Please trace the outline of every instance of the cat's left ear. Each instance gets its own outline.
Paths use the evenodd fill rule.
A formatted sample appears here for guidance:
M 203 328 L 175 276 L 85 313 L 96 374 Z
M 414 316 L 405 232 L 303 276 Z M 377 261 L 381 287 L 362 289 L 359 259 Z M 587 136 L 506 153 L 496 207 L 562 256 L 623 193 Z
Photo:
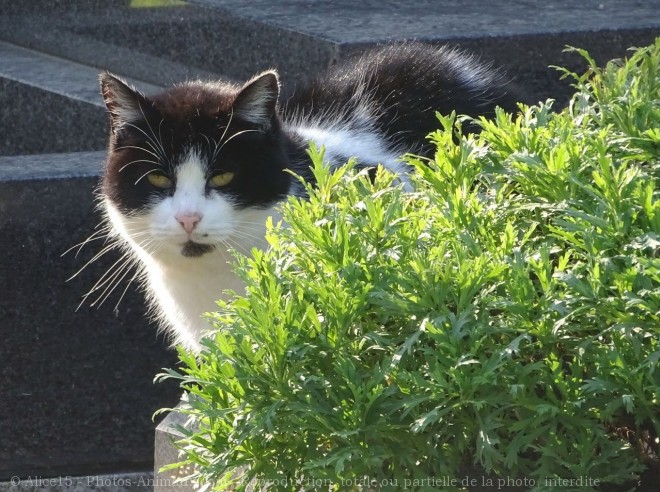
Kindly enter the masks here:
M 145 113 L 150 106 L 150 104 L 145 96 L 118 77 L 107 72 L 103 72 L 100 77 L 101 90 L 104 101 L 110 115 L 112 130 L 115 131 L 128 123 L 133 123 L 145 119 Z
M 243 86 L 236 98 L 233 105 L 234 114 L 244 120 L 262 127 L 269 127 L 277 112 L 280 87 L 278 73 L 274 70 L 269 70 L 254 77 Z

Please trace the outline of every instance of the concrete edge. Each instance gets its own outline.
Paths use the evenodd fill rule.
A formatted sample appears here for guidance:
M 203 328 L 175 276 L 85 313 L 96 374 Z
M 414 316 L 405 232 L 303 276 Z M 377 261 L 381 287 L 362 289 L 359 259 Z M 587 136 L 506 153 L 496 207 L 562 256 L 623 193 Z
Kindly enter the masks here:
M 162 467 L 181 461 L 178 450 L 173 443 L 183 435 L 174 427 L 178 425 L 188 428 L 189 426 L 187 416 L 176 411 L 181 408 L 182 402 L 177 407 L 170 412 L 166 416 L 155 429 L 154 456 L 154 492 L 186 492 L 196 490 L 194 484 L 187 482 L 176 482 L 191 472 L 189 466 L 167 471 L 160 471 Z
M 92 152 L 78 152 L 70 153 L 25 155 L 0 157 L 0 182 L 48 179 L 60 179 L 94 177 L 100 176 L 106 155 L 106 151 L 96 151 Z
M 0 76 L 19 83 L 64 96 L 68 98 L 101 108 L 105 108 L 100 94 L 99 81 L 100 69 L 7 42 L 0 40 Z M 160 86 L 130 78 L 128 81 L 149 93 L 154 93 L 160 91 Z
M 85 492 L 91 490 L 102 492 L 112 492 L 147 491 L 154 488 L 155 481 L 153 473 L 149 471 L 140 472 L 87 476 L 31 476 L 25 477 L 13 476 L 6 482 L 0 482 L 0 492 L 58 492 L 62 491 L 73 492 Z

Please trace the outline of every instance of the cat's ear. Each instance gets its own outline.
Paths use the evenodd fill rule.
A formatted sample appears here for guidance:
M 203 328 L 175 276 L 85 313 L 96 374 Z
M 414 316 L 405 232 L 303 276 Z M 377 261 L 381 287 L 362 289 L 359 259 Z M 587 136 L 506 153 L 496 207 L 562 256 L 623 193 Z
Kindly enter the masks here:
M 112 129 L 116 130 L 128 123 L 139 121 L 145 118 L 145 112 L 150 105 L 145 96 L 135 89 L 131 87 L 124 81 L 108 72 L 103 72 L 100 77 L 101 91 L 106 106 L 110 114 Z
M 262 127 L 269 127 L 277 112 L 279 93 L 280 87 L 278 73 L 274 70 L 269 70 L 254 77 L 243 86 L 236 98 L 233 105 L 234 114 L 244 120 Z

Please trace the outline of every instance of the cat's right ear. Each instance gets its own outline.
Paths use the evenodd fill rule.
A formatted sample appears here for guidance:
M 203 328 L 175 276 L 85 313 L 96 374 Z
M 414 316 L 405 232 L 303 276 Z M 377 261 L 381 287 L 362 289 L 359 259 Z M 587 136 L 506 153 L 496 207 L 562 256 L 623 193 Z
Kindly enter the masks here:
M 265 128 L 270 125 L 277 112 L 279 92 L 280 87 L 278 73 L 274 70 L 268 70 L 254 77 L 250 80 L 242 87 L 233 104 L 233 110 L 235 114 L 247 121 Z
M 125 81 L 107 71 L 100 75 L 101 92 L 106 106 L 109 112 L 113 131 L 117 130 L 128 123 L 139 121 L 145 118 L 145 113 L 149 105 L 148 99 L 138 91 L 128 85 Z

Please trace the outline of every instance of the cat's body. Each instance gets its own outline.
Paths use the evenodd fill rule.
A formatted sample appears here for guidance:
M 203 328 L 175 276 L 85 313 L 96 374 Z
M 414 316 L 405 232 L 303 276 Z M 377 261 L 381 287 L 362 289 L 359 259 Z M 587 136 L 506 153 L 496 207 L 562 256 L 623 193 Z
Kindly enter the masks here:
M 264 247 L 265 218 L 276 214 L 275 205 L 291 194 L 303 194 L 302 186 L 286 169 L 312 180 L 306 149 L 310 141 L 325 148 L 325 157 L 333 165 L 341 165 L 354 155 L 363 166 L 381 164 L 397 172 L 406 173 L 399 159 L 404 152 L 429 153 L 426 135 L 437 128 L 436 110 L 444 114 L 454 111 L 473 116 L 492 114 L 496 105 L 515 111 L 515 97 L 509 93 L 499 76 L 470 57 L 449 49 L 411 43 L 387 46 L 339 66 L 296 90 L 279 109 L 279 82 L 275 71 L 264 72 L 241 87 L 226 83 L 189 82 L 147 99 L 108 73 L 102 77 L 102 92 L 111 116 L 112 128 L 108 158 L 101 187 L 103 206 L 116 238 L 136 257 L 144 274 L 144 284 L 155 316 L 173 334 L 176 341 L 198 351 L 201 334 L 210 327 L 201 314 L 214 310 L 225 289 L 240 291 L 241 283 L 232 272 L 230 247 L 247 254 L 252 247 Z

